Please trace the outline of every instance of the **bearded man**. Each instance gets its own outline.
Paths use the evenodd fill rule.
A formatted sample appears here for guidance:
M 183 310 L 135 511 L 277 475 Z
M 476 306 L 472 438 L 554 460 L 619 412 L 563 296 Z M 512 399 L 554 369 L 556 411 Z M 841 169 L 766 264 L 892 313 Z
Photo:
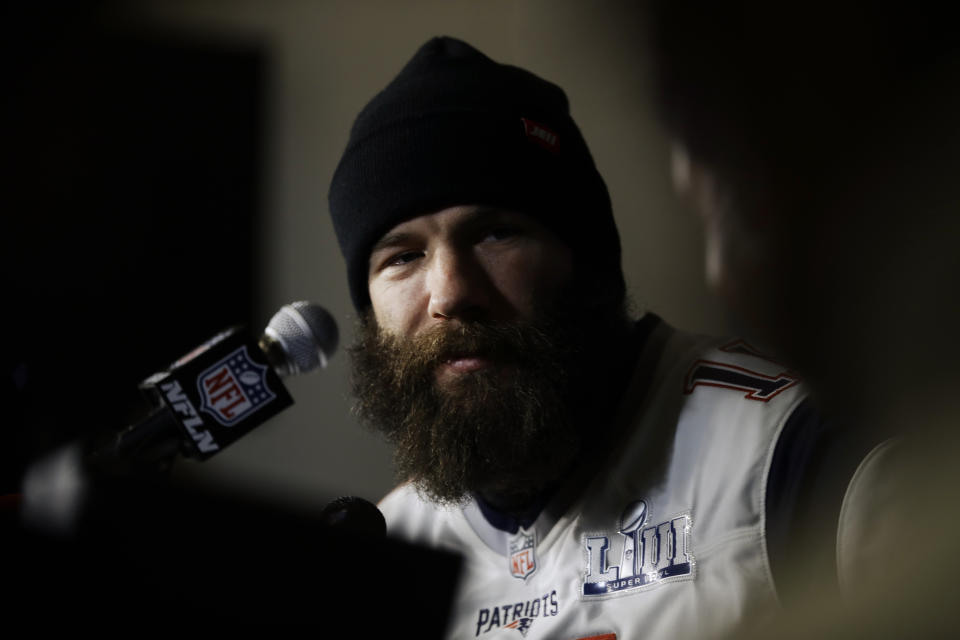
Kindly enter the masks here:
M 797 544 L 827 549 L 816 561 L 832 569 L 836 529 L 797 531 L 808 504 L 837 513 L 850 470 L 844 467 L 823 500 L 802 490 L 812 458 L 803 436 L 828 428 L 807 405 L 797 377 L 741 340 L 716 340 L 677 332 L 649 312 L 636 321 L 628 316 L 618 237 L 608 194 L 560 88 L 522 69 L 494 62 L 464 42 L 437 37 L 423 45 L 399 74 L 359 114 L 330 189 L 330 211 L 347 266 L 351 297 L 362 319 L 352 351 L 358 412 L 394 444 L 401 485 L 380 503 L 393 536 L 462 553 L 466 564 L 450 618 L 450 637 L 598 638 L 720 636 L 777 609 L 777 588 Z

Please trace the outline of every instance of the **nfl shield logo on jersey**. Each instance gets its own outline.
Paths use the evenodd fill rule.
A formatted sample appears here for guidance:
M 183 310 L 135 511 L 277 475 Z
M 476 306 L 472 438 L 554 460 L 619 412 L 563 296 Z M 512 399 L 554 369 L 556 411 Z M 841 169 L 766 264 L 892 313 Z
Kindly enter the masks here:
M 242 346 L 202 373 L 198 378 L 197 383 L 202 403 L 202 409 L 210 414 L 221 424 L 228 427 L 236 424 L 247 416 L 277 397 L 267 386 L 266 377 L 267 366 L 259 364 L 249 357 L 246 346 Z
M 536 530 L 527 531 L 521 526 L 518 531 L 508 542 L 510 568 L 512 576 L 524 580 L 536 570 L 535 538 Z

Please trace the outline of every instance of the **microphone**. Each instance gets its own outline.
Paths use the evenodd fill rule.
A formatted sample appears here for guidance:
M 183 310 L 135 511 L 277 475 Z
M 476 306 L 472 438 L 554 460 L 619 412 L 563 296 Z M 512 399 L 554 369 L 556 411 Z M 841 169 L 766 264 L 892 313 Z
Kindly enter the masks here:
M 184 456 L 205 460 L 294 403 L 280 379 L 325 367 L 338 345 L 339 335 L 335 320 L 323 307 L 307 301 L 298 301 L 283 306 L 272 317 L 262 335 L 255 342 L 244 327 L 232 327 L 218 334 L 176 361 L 168 368 L 145 379 L 139 386 L 154 407 L 146 418 L 122 431 L 103 447 L 94 452 L 93 457 L 101 459 L 132 457 L 145 460 L 166 458 L 179 450 Z
M 163 370 L 148 377 L 138 385 L 153 406 L 144 419 L 92 442 L 73 442 L 38 461 L 29 467 L 23 481 L 23 518 L 40 529 L 71 531 L 94 479 L 117 478 L 142 479 L 168 469 L 177 453 L 204 461 L 294 403 L 280 378 L 324 368 L 336 349 L 339 338 L 336 322 L 324 308 L 311 302 L 299 301 L 285 305 L 274 315 L 257 341 L 241 326 L 232 327 L 211 338 Z
M 321 512 L 320 517 L 322 523 L 332 530 L 346 534 L 354 533 L 368 536 L 375 539 L 385 538 L 387 533 L 387 526 L 384 516 L 374 504 L 362 498 L 354 496 L 341 496 L 327 504 Z
M 304 301 L 298 301 L 284 306 L 272 317 L 259 341 L 259 345 L 278 374 L 284 377 L 309 372 L 318 367 L 325 368 L 329 358 L 335 351 L 338 343 L 338 329 L 333 317 L 324 309 L 318 305 Z

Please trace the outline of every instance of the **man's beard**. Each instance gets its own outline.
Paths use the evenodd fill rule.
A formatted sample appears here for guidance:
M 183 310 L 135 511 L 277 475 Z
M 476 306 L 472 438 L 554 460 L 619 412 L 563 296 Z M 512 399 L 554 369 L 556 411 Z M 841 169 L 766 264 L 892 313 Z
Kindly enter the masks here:
M 412 481 L 427 498 L 442 504 L 457 504 L 475 493 L 501 507 L 523 507 L 554 485 L 571 468 L 581 450 L 582 432 L 596 387 L 586 382 L 598 373 L 587 361 L 594 358 L 599 329 L 588 327 L 590 313 L 577 320 L 555 313 L 540 313 L 533 322 L 496 323 L 476 321 L 443 324 L 412 338 L 399 338 L 380 331 L 371 315 L 358 328 L 358 338 L 350 350 L 353 364 L 353 388 L 358 416 L 385 435 L 394 446 L 394 461 L 400 478 Z M 485 357 L 493 366 L 439 380 L 437 375 L 446 360 L 465 355 Z

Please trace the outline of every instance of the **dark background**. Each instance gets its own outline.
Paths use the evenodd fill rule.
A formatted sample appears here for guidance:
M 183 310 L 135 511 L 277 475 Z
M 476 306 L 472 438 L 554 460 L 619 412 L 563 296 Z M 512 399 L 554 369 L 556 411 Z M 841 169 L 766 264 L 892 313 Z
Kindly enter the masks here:
M 8 555 L 1 596 L 11 619 L 37 628 L 144 628 L 194 629 L 286 624 L 317 626 L 334 635 L 356 631 L 378 637 L 412 624 L 407 618 L 427 589 L 434 590 L 432 616 L 416 622 L 418 633 L 440 638 L 460 561 L 456 557 L 392 541 L 367 530 L 328 526 L 316 510 L 295 510 L 261 500 L 165 483 L 163 475 L 90 475 L 82 511 L 67 533 L 19 525 L 17 497 L 26 467 L 63 444 L 117 431 L 145 416 L 147 407 L 137 383 L 228 326 L 241 323 L 260 331 L 255 286 L 262 262 L 256 237 L 263 220 L 262 189 L 263 105 L 268 59 L 260 47 L 155 33 L 120 21 L 107 3 L 70 3 L 4 7 L 0 15 L 2 51 L 3 233 L 2 431 L 0 435 L 0 538 Z M 378 606 L 379 617 L 362 620 L 368 581 L 403 576 L 408 589 Z
M 138 418 L 143 409 L 137 383 L 228 325 L 255 323 L 253 281 L 259 262 L 254 236 L 261 211 L 262 94 L 267 60 L 258 48 L 162 37 L 117 21 L 104 3 L 8 3 L 2 10 L 3 109 L 2 114 L 3 201 L 2 266 L 4 292 L 2 365 L 4 418 L 0 440 L 0 491 L 15 492 L 25 463 L 62 442 L 98 430 L 118 429 Z

